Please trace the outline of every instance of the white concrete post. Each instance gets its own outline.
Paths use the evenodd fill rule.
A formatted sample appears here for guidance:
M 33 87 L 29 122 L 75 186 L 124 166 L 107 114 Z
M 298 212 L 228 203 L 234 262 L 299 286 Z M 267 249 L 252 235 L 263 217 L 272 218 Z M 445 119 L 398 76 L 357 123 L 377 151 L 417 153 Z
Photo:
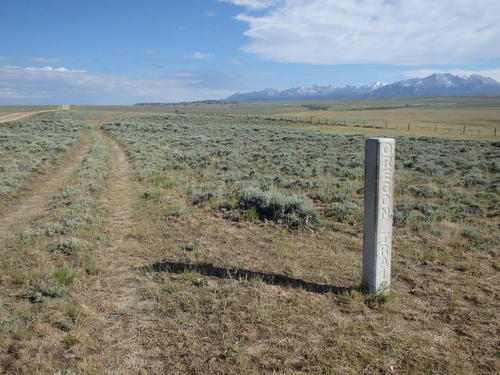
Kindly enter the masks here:
M 365 151 L 365 188 L 364 219 L 363 252 L 363 284 L 369 293 L 382 294 L 388 294 L 390 290 L 393 211 L 393 198 L 395 151 L 395 140 L 391 138 L 371 138 L 366 140 Z

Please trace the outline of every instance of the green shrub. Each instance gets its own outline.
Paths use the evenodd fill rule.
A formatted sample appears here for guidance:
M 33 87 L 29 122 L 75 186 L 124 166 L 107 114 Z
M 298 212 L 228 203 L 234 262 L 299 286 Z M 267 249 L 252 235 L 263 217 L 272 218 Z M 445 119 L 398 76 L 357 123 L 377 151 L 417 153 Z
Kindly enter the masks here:
M 393 221 L 395 226 L 403 227 L 411 223 L 413 223 L 418 219 L 420 215 L 419 211 L 415 209 L 415 204 L 411 202 L 399 202 L 395 204 L 394 210 Z
M 449 216 L 452 221 L 461 221 L 467 219 L 469 216 L 474 214 L 479 215 L 483 215 L 486 213 L 486 209 L 482 205 L 482 204 L 475 201 L 465 199 L 450 206 L 448 212 L 449 212 Z
M 158 174 L 156 174 L 151 177 L 150 181 L 154 186 L 166 188 L 171 188 L 175 186 L 176 182 L 169 179 L 169 177 L 164 175 Z
M 103 191 L 104 190 L 104 186 L 94 181 L 92 181 L 87 184 L 88 191 L 89 190 L 92 194 L 96 194 Z
M 431 248 L 425 249 L 421 255 L 421 260 L 432 261 L 438 259 L 444 262 L 450 259 L 448 248 L 447 248 L 443 246 L 432 246 Z
M 221 199 L 223 195 L 222 191 L 218 190 L 205 190 L 207 191 L 194 192 L 191 196 L 191 200 L 193 205 L 196 205 L 203 202 L 209 201 L 213 201 Z
M 74 280 L 76 276 L 76 275 L 74 271 L 67 267 L 59 267 L 61 268 L 56 268 L 53 273 L 52 278 L 58 282 L 62 285 L 67 287 L 67 286 L 71 285 Z
M 327 211 L 327 215 L 332 217 L 336 219 L 340 222 L 352 223 L 356 217 L 361 213 L 361 207 L 357 203 L 348 201 L 343 202 L 334 202 L 329 206 Z
M 33 242 L 32 235 L 30 231 L 26 230 L 20 233 L 21 241 L 25 244 L 32 244 Z
M 46 297 L 54 298 L 61 297 L 65 294 L 67 290 L 67 286 L 54 277 L 37 280 L 34 284 L 29 287 L 24 295 L 24 297 L 28 299 L 32 302 L 37 303 L 43 302 Z
M 155 200 L 160 199 L 162 195 L 160 191 L 154 188 L 150 188 L 141 194 L 140 197 L 142 199 L 151 200 Z
M 461 234 L 463 237 L 468 239 L 474 242 L 481 242 L 482 238 L 483 238 L 480 232 L 475 228 L 469 226 L 462 228 Z
M 55 197 L 55 200 L 61 200 L 68 199 L 79 194 L 81 192 L 80 191 L 77 187 L 71 186 L 65 186 L 62 191 L 59 195 Z
M 246 211 L 247 219 L 251 222 L 253 222 L 257 220 L 258 219 L 258 215 L 256 210 L 255 208 L 251 208 Z
M 72 347 L 78 343 L 79 341 L 75 336 L 71 335 L 67 335 L 63 340 L 63 342 L 66 348 L 68 349 Z
M 429 186 L 423 185 L 414 185 L 416 186 L 411 186 L 410 185 L 409 190 L 414 196 L 419 197 L 430 198 L 436 195 L 437 193 L 433 188 L 432 190 Z
M 261 220 L 271 220 L 288 226 L 292 228 L 296 228 L 303 225 L 316 225 L 319 221 L 318 215 L 311 202 L 305 197 L 292 194 L 288 194 L 277 191 L 264 191 L 254 187 L 246 187 L 238 192 L 238 207 L 243 210 L 247 211 L 253 208 Z
M 68 238 L 58 243 L 58 244 L 55 249 L 55 250 L 64 254 L 69 255 L 76 251 L 82 250 L 86 248 L 86 244 L 82 241 L 76 238 Z
M 463 184 L 467 187 L 469 187 L 477 185 L 483 185 L 487 182 L 486 178 L 482 175 L 480 171 L 479 172 L 475 171 L 476 172 L 469 173 L 463 176 L 462 181 Z

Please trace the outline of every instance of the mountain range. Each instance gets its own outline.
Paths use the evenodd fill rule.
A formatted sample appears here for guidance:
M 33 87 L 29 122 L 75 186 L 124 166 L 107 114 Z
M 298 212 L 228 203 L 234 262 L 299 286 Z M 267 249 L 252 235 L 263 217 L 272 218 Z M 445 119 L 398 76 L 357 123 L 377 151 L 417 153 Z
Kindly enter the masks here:
M 371 85 L 357 86 L 346 85 L 342 87 L 334 86 L 325 86 L 297 87 L 284 90 L 279 90 L 268 88 L 261 91 L 234 94 L 225 99 L 225 101 L 268 100 L 292 100 L 325 99 L 377 98 L 431 96 L 455 96 L 500 94 L 500 83 L 491 78 L 475 74 L 468 76 L 455 75 L 448 73 L 436 73 L 423 78 L 413 78 L 388 84 L 380 82 L 376 82 Z

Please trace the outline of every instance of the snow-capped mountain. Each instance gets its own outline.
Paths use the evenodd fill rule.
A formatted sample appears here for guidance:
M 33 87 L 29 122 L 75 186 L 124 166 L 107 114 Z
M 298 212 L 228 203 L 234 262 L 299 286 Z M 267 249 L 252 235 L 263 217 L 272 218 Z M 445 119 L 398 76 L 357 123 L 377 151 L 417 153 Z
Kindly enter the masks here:
M 500 83 L 491 78 L 485 77 L 475 74 L 468 76 L 460 76 L 447 73 L 438 73 L 422 78 L 415 78 L 397 82 L 377 89 L 373 92 L 374 96 L 379 97 L 410 96 L 445 96 L 468 95 L 495 94 L 500 93 Z
M 357 87 L 348 85 L 343 87 L 329 86 L 315 86 L 317 85 L 309 87 L 296 87 L 280 91 L 278 90 L 268 88 L 261 91 L 245 93 L 237 93 L 227 98 L 226 101 L 260 100 L 284 100 L 307 99 L 322 99 L 320 98 L 335 99 L 355 97 L 360 96 L 360 93 L 367 93 L 371 91 L 370 86 Z
M 325 86 L 297 87 L 284 90 L 266 89 L 261 91 L 244 93 L 237 93 L 228 97 L 225 101 L 262 100 L 337 99 L 381 97 L 437 96 L 477 95 L 492 94 L 500 94 L 500 83 L 491 78 L 475 74 L 468 76 L 460 76 L 447 73 L 436 73 L 424 78 L 413 78 L 388 84 L 380 82 L 376 82 L 371 85 L 359 86 L 353 86 L 347 85 L 342 87 L 332 86 Z

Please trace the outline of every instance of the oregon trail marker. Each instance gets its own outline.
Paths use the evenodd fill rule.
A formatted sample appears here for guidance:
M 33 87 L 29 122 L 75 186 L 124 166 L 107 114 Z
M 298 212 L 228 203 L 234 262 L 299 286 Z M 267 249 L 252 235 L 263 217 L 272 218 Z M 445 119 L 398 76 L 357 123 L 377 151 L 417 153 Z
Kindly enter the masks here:
M 394 171 L 395 157 L 395 140 L 391 138 L 368 138 L 365 144 L 365 193 L 363 251 L 363 284 L 370 293 L 381 294 L 388 294 L 390 290 L 393 211 Z

